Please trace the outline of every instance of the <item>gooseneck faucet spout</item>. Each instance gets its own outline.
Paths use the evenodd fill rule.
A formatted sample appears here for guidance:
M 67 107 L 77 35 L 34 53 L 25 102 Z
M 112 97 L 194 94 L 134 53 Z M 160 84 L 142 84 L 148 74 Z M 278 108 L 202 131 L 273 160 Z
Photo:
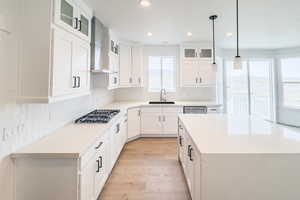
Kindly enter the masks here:
M 166 102 L 167 101 L 166 96 L 166 89 L 161 89 L 160 98 L 161 103 L 162 102 Z

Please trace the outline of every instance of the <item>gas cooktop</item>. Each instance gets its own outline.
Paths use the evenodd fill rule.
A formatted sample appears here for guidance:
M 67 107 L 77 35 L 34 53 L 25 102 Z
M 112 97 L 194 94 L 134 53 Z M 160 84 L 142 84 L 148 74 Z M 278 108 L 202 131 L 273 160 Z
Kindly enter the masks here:
M 107 123 L 116 115 L 121 111 L 119 110 L 96 110 L 94 111 L 93 111 L 84 116 L 79 118 L 80 119 L 75 120 L 75 123 Z

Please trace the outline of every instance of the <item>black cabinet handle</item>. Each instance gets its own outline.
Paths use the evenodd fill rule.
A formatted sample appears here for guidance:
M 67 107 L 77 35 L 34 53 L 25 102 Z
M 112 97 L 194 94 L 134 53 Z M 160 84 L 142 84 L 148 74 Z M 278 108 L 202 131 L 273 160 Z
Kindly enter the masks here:
M 116 133 L 117 135 L 120 131 L 120 124 L 117 124 L 116 127 Z
M 100 142 L 98 146 L 94 148 L 97 149 L 98 149 L 102 146 L 103 142 Z
M 75 21 L 75 27 L 73 28 L 78 29 L 78 18 L 76 16 Z
M 99 173 L 101 171 L 99 170 L 103 168 L 103 160 L 102 156 L 99 156 L 99 160 L 96 160 L 97 166 L 96 174 L 97 173 Z
M 191 145 L 188 145 L 188 153 L 187 151 L 188 157 L 190 157 L 190 151 Z
M 188 154 L 190 161 L 193 161 L 192 154 L 193 149 L 191 145 L 188 145 Z
M 100 159 L 100 163 L 99 168 L 102 169 L 103 167 L 103 160 L 101 155 L 99 158 Z
M 72 88 L 76 88 L 77 84 L 77 77 L 75 76 L 73 76 L 73 84 Z
M 96 173 L 99 173 L 100 171 L 100 162 L 101 161 L 97 160 L 96 159 L 97 167 Z
M 78 82 L 77 88 L 80 88 L 81 86 L 81 81 L 80 76 L 77 76 L 78 81 L 77 84 Z
M 77 30 L 81 31 L 82 29 L 82 22 L 83 21 L 79 20 L 79 29 Z
M 181 147 L 182 145 L 182 138 L 183 140 L 182 136 L 179 136 L 179 143 Z

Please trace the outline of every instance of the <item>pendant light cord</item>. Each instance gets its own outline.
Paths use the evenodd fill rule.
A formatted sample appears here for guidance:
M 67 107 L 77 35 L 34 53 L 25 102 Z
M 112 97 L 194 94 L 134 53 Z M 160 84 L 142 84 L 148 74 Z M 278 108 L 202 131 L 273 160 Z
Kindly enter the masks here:
M 208 18 L 212 21 L 213 36 L 213 64 L 216 64 L 216 53 L 215 49 L 216 51 L 215 44 L 215 21 L 218 17 L 217 15 L 213 15 Z
M 215 21 L 213 18 L 213 64 L 216 64 L 216 59 L 215 44 Z
M 236 19 L 237 33 L 237 57 L 240 57 L 239 52 L 239 3 L 238 1 L 240 0 L 236 0 Z

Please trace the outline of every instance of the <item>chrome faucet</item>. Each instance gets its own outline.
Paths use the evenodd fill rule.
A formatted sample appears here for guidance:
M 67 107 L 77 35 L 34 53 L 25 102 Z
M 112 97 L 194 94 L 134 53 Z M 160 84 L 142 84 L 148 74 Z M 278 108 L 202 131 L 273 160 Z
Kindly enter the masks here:
M 160 101 L 162 102 L 166 102 L 167 101 L 166 96 L 166 89 L 161 89 L 160 96 Z

